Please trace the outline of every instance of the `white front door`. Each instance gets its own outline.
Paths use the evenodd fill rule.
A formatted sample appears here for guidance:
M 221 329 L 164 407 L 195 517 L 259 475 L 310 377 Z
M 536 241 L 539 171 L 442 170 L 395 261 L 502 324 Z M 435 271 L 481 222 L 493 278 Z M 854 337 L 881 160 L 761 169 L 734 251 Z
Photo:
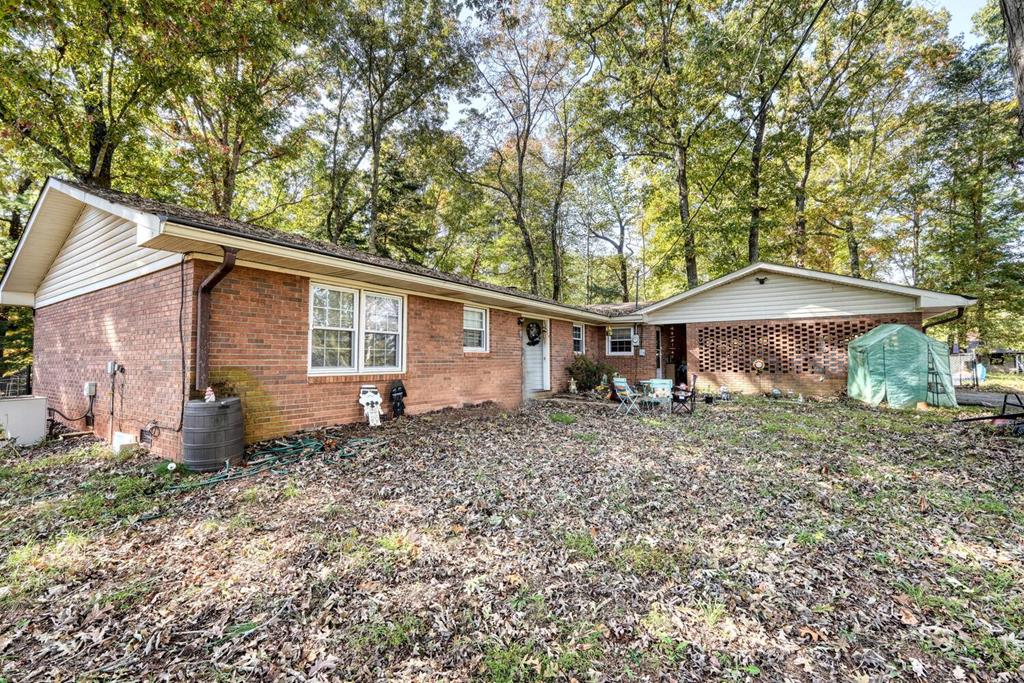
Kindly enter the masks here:
M 549 331 L 547 321 L 538 319 L 526 319 L 523 325 L 523 344 L 524 390 L 527 395 L 535 392 L 550 390 L 549 361 Z M 529 333 L 531 329 L 535 330 L 539 328 L 541 334 L 539 341 L 531 344 Z

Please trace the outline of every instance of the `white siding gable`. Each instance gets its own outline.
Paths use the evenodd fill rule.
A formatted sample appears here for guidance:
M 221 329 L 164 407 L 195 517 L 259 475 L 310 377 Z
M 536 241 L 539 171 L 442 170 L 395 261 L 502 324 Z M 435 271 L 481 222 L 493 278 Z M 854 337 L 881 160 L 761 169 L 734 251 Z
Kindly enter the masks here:
M 36 291 L 36 307 L 43 306 L 133 279 L 142 275 L 167 267 L 180 261 L 182 255 L 136 246 L 137 224 L 94 207 L 85 206 Z
M 913 312 L 917 304 L 916 297 L 768 272 L 757 272 L 666 306 L 644 317 L 652 324 L 746 320 L 806 318 Z M 757 278 L 765 278 L 764 284 L 759 284 Z

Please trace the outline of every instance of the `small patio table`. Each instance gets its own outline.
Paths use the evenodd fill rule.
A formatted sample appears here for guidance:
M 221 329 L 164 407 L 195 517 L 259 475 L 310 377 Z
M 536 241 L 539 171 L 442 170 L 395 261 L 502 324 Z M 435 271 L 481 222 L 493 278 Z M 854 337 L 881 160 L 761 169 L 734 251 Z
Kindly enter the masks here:
M 663 379 L 647 379 L 638 381 L 642 395 L 639 402 L 642 406 L 653 411 L 655 408 L 663 408 L 667 414 L 671 412 L 672 392 L 672 384 L 671 380 Z

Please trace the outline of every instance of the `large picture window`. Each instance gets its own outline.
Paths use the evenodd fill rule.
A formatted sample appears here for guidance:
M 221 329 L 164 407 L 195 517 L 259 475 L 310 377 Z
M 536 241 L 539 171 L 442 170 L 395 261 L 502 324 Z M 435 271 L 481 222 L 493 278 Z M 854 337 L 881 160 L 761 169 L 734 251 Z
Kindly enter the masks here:
M 464 307 L 463 334 L 464 351 L 471 352 L 484 352 L 488 350 L 487 319 L 487 313 L 486 309 L 470 307 Z
M 633 331 L 632 327 L 614 327 L 609 330 L 607 338 L 607 355 L 633 355 L 633 350 L 632 339 Z
M 404 298 L 397 296 L 324 285 L 311 285 L 309 370 L 315 374 L 327 374 L 386 371 L 401 371 L 403 364 L 403 330 Z

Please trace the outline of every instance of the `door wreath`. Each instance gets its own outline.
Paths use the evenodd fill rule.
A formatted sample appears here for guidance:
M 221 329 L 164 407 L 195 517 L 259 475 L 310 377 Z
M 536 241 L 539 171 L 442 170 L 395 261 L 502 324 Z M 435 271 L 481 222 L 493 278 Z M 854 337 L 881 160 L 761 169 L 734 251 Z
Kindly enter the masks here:
M 530 321 L 526 326 L 527 345 L 533 346 L 538 344 L 541 340 L 543 329 L 540 323 L 536 321 Z

